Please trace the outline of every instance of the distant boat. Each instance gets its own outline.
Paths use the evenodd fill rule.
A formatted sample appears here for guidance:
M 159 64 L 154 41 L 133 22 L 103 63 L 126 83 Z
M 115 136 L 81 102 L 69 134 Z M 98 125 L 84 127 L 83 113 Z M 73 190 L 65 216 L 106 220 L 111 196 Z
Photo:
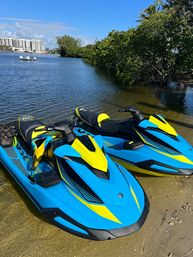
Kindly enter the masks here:
M 35 57 L 25 56 L 27 57 L 19 56 L 19 59 L 22 61 L 37 61 L 37 58 Z

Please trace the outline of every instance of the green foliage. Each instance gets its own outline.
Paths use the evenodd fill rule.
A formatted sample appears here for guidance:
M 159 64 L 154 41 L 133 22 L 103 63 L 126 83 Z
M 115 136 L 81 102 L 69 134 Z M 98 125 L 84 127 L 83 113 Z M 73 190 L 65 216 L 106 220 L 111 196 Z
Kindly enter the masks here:
M 12 47 L 3 45 L 4 46 L 0 46 L 0 51 L 12 51 Z
M 57 48 L 52 49 L 48 50 L 48 53 L 51 54 L 60 54 L 60 50 Z
M 95 64 L 95 45 L 92 45 L 90 44 L 84 47 L 82 47 L 81 52 L 82 56 L 83 56 L 85 61 L 90 64 L 93 65 Z
M 102 40 L 97 42 L 93 45 L 85 46 L 82 52 L 83 58 L 97 67 L 105 71 L 126 86 L 134 84 L 139 81 L 146 82 L 152 81 L 164 84 L 169 80 L 183 78 L 187 76 L 192 76 L 193 66 L 193 7 L 189 5 L 186 0 L 168 0 L 166 3 L 161 1 L 156 1 L 155 4 L 150 6 L 141 14 L 138 26 L 134 29 L 131 29 L 127 31 L 111 31 L 108 36 Z
M 59 47 L 59 52 L 62 57 L 81 57 L 81 44 L 80 39 L 77 39 L 75 38 L 67 35 L 63 35 L 65 36 L 57 37 L 57 43 Z
M 174 50 L 172 50 L 176 48 L 171 43 L 171 33 L 168 34 L 168 30 L 172 29 L 169 26 L 170 15 L 163 12 L 157 12 L 153 14 L 148 18 L 144 20 L 137 28 L 134 40 L 136 46 L 135 51 L 137 55 L 141 57 L 142 63 L 142 68 L 146 76 L 155 81 L 159 81 L 163 83 L 167 80 L 170 75 L 170 71 L 172 70 L 175 63 L 176 54 Z

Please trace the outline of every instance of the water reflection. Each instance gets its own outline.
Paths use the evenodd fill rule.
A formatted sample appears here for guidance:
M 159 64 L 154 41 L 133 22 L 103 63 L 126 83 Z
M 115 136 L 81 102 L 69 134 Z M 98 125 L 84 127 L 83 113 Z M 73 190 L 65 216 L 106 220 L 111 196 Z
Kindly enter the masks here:
M 186 109 L 186 113 L 192 115 L 193 115 L 193 87 L 190 87 L 190 86 L 186 88 L 185 103 Z
M 186 114 L 193 115 L 193 87 L 185 85 L 184 87 L 168 87 L 167 89 L 163 89 L 157 88 L 155 93 L 160 102 L 168 108 L 177 112 Z

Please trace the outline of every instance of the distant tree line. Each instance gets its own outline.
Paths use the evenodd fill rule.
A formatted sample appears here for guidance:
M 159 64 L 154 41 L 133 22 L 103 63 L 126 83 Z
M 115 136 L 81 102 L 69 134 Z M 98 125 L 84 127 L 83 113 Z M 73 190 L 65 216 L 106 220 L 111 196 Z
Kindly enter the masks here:
M 59 48 L 59 52 L 62 57 L 82 57 L 81 50 L 81 40 L 68 35 L 63 35 L 65 36 L 57 37 L 57 43 Z
M 193 78 L 193 6 L 189 0 L 168 0 L 165 2 L 157 0 L 154 4 L 149 6 L 140 16 L 137 27 L 124 31 L 111 31 L 105 39 L 95 42 L 95 44 L 81 47 L 80 40 L 70 37 L 66 35 L 58 38 L 58 43 L 61 56 L 75 56 L 82 57 L 87 62 L 99 68 L 107 73 L 123 85 L 127 86 L 141 82 L 146 83 L 155 82 L 164 85 L 170 80 L 175 80 Z
M 59 48 L 52 48 L 54 49 L 49 49 L 48 52 L 50 54 L 60 54 Z
M 0 46 L 0 51 L 12 51 L 12 47 L 3 45 L 4 46 Z

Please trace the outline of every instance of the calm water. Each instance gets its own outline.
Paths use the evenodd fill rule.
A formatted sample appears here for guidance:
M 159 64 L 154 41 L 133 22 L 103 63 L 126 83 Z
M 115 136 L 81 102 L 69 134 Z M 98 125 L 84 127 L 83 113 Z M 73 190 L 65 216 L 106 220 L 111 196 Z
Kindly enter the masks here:
M 100 106 L 101 109 L 105 108 L 106 102 L 111 99 L 119 92 L 113 84 L 103 77 L 99 76 L 92 67 L 84 63 L 79 59 L 63 59 L 59 57 L 51 56 L 38 56 L 38 62 L 20 62 L 17 54 L 0 54 L 0 89 L 1 87 L 0 98 L 1 106 L 0 112 L 1 120 L 5 121 L 14 119 L 20 114 L 31 114 L 38 118 L 42 118 L 48 121 L 56 120 L 71 115 L 74 108 L 79 105 L 85 105 L 91 108 L 96 109 Z
M 143 113 L 147 115 L 151 113 L 160 113 L 168 119 L 183 136 L 193 145 L 193 90 L 190 86 L 185 89 L 153 89 L 149 87 L 140 87 L 123 91 L 101 74 L 97 73 L 95 69 L 78 59 L 70 59 L 51 56 L 38 56 L 38 62 L 19 62 L 19 54 L 10 54 L 2 53 L 0 57 L 0 122 L 13 121 L 19 114 L 31 114 L 50 123 L 61 119 L 72 117 L 73 110 L 77 106 L 86 106 L 93 110 L 105 111 L 111 114 L 114 118 L 126 116 L 116 111 L 122 106 L 135 105 L 140 108 Z M 153 241 L 158 233 L 157 225 L 162 223 L 162 212 L 166 209 L 174 211 L 178 206 L 178 201 L 187 201 L 192 193 L 183 192 L 185 186 L 179 181 L 178 185 L 173 179 L 160 180 L 155 178 L 139 178 L 151 201 L 151 211 L 143 229 L 129 237 L 125 237 L 111 242 L 92 242 L 73 236 L 43 221 L 27 198 L 12 179 L 6 175 L 6 171 L 0 166 L 0 256 L 5 257 L 27 257 L 41 256 L 48 257 L 52 256 L 63 257 L 100 257 L 108 256 L 117 257 L 130 256 L 135 257 L 140 255 L 136 249 L 143 249 L 141 244 L 146 246 Z M 148 257 L 159 256 L 147 253 Z M 192 191 L 192 181 L 190 187 Z M 179 244 L 175 242 L 175 247 Z M 189 188 L 187 183 L 186 188 Z M 161 256 L 168 256 L 167 254 Z
M 116 115 L 116 111 L 119 107 L 131 104 L 135 104 L 143 110 L 144 107 L 154 107 L 155 110 L 165 106 L 167 109 L 176 111 L 182 113 L 193 115 L 193 88 L 187 87 L 186 90 L 153 90 L 149 88 L 141 88 L 124 91 L 115 86 L 112 82 L 102 75 L 97 73 L 94 68 L 86 64 L 80 59 L 63 58 L 52 56 L 38 56 L 38 62 L 23 62 L 19 61 L 19 54 L 14 54 L 0 53 L 0 60 L 0 120 L 4 122 L 12 120 L 21 114 L 31 114 L 38 118 L 51 122 L 66 117 L 70 117 L 75 107 L 82 105 L 86 106 L 93 110 L 102 110 L 107 111 L 111 114 Z

